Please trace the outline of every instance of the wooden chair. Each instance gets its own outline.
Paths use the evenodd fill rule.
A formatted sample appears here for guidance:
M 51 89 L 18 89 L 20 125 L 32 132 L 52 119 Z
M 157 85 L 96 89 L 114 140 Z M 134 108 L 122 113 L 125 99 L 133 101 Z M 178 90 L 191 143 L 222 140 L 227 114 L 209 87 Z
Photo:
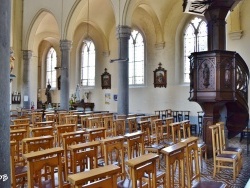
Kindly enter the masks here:
M 52 126 L 49 126 L 45 127 L 41 127 L 31 128 L 30 133 L 31 131 L 31 136 L 34 137 L 47 136 L 49 135 L 54 136 L 54 130 Z
M 102 118 L 100 117 L 91 117 L 89 118 L 88 119 L 88 128 L 91 128 L 89 129 L 94 128 L 99 128 L 103 127 L 103 125 Z
M 223 122 L 219 122 L 215 124 L 218 125 L 219 129 L 219 135 L 220 143 L 219 141 L 220 145 L 221 153 L 230 153 L 237 154 L 237 155 L 239 162 L 239 169 L 241 169 L 243 165 L 243 154 L 242 154 L 243 152 L 241 148 L 235 147 L 230 147 L 232 146 L 227 147 L 226 144 L 225 135 L 225 131 L 224 126 L 225 128 L 225 123 Z
M 88 119 L 90 116 L 90 114 L 85 114 L 83 115 L 79 115 L 80 120 L 82 128 L 83 129 L 90 127 L 88 125 Z
M 116 114 L 116 120 L 121 120 L 119 119 L 126 120 L 127 116 L 122 114 L 118 114 L 117 116 Z
M 59 112 L 58 115 L 58 124 L 61 125 L 66 124 L 66 121 L 65 116 L 66 116 L 71 114 L 67 112 Z
M 131 118 L 127 118 L 128 125 L 129 129 L 129 133 L 137 132 L 138 131 L 137 122 L 137 117 L 129 117 Z
M 27 167 L 25 162 L 22 157 L 21 159 L 20 156 L 18 142 L 12 141 L 10 141 L 10 158 L 11 176 L 11 184 L 13 188 L 18 187 L 18 185 L 22 186 L 23 188 L 27 181 Z
M 14 125 L 23 124 L 30 124 L 30 118 L 23 118 L 21 119 L 17 118 L 19 119 L 14 119 L 13 122 Z
M 26 137 L 29 137 L 30 135 L 30 130 L 29 132 L 30 128 L 30 124 L 28 123 L 24 124 L 20 124 L 14 125 L 10 125 L 10 130 L 12 130 L 25 129 L 26 131 Z
M 200 182 L 200 175 L 201 177 L 199 164 L 198 147 L 198 137 L 190 137 L 181 141 L 182 142 L 186 144 L 185 153 L 186 161 L 186 165 L 187 183 L 187 187 L 190 188 L 192 187 L 192 182 L 195 180 L 199 182 Z
M 38 127 L 45 127 L 50 126 L 54 128 L 55 128 L 55 122 L 53 121 L 45 121 L 41 122 L 36 122 L 33 124 L 32 125 L 33 128 Z
M 126 124 L 125 119 L 117 119 L 113 121 L 113 130 L 114 136 L 124 136 L 125 132 L 125 125 L 126 127 L 125 122 Z
M 221 153 L 219 139 L 219 129 L 217 125 L 212 125 L 208 127 L 212 130 L 212 142 L 213 150 L 214 168 L 213 176 L 214 178 L 218 170 L 219 172 L 221 168 L 232 169 L 233 173 L 233 180 L 235 181 L 239 171 L 239 159 L 238 159 L 236 154 L 233 154 Z
M 85 143 L 87 139 L 86 138 L 86 132 L 84 131 L 76 131 L 74 132 L 62 133 L 63 145 L 64 153 L 63 157 L 64 155 L 65 172 L 65 177 L 67 178 L 69 173 L 73 172 L 72 171 L 72 158 L 71 153 L 69 149 L 69 146 L 81 143 Z
M 157 143 L 153 143 L 151 142 L 150 131 L 150 121 L 144 121 L 142 122 L 141 123 L 141 130 L 144 134 L 144 143 L 145 149 L 144 147 L 145 152 L 152 153 L 156 153 L 159 157 L 161 155 L 160 151 L 166 146 L 160 144 L 156 142 Z M 165 173 L 164 171 L 160 171 L 160 160 L 158 156 L 157 162 L 158 162 L 157 176 L 156 177 L 157 183 L 157 187 L 161 186 L 165 187 L 166 181 L 165 177 Z M 163 120 L 159 119 L 160 124 L 159 122 L 161 128 L 162 128 L 161 121 Z M 158 132 L 158 126 L 157 124 L 156 132 Z M 157 123 L 157 120 L 153 120 L 156 121 Z M 157 141 L 159 140 L 157 139 L 156 139 Z M 149 178 L 148 176 L 147 178 Z
M 181 141 L 181 123 L 179 122 L 174 122 L 176 123 L 172 123 L 170 124 L 172 135 L 172 144 L 170 141 L 169 145 L 175 144 Z
M 60 136 L 64 133 L 69 132 L 75 132 L 76 130 L 76 128 L 74 124 L 63 124 L 65 125 L 60 125 L 56 126 L 56 142 L 58 147 L 62 146 L 63 144 L 62 140 L 62 136 Z
M 163 135 L 164 143 L 166 140 L 166 144 L 168 142 L 171 137 L 171 133 L 170 124 L 173 123 L 174 123 L 174 118 L 172 117 L 168 117 L 164 119 L 165 123 L 163 125 Z
M 185 120 L 180 122 L 181 124 L 181 129 L 183 137 L 183 139 L 185 139 L 191 137 L 190 121 L 191 120 Z
M 170 146 L 169 146 L 161 150 L 161 152 L 165 155 L 166 163 L 166 177 L 167 181 L 166 186 L 169 187 L 174 187 L 176 186 L 181 187 L 185 187 L 185 173 L 184 166 L 185 152 L 186 144 L 181 142 L 178 143 Z M 174 172 L 176 172 L 176 167 L 178 164 L 178 171 L 177 169 L 178 175 Z M 175 178 L 179 180 L 177 182 L 175 179 Z
M 54 136 L 44 136 L 40 137 L 24 138 L 22 141 L 22 148 L 23 146 L 22 152 L 23 154 L 26 153 L 37 151 L 45 150 L 46 149 L 53 148 L 54 146 Z
M 75 124 L 76 129 L 77 131 L 78 119 L 78 115 L 66 115 L 65 118 L 65 123 L 68 124 Z
M 42 122 L 43 120 L 43 113 L 41 112 L 33 112 L 31 115 L 31 122 L 33 125 L 37 122 Z
M 15 130 L 10 130 L 10 141 L 15 141 L 16 143 L 15 147 L 16 147 L 15 151 L 16 151 L 15 157 L 16 155 L 16 160 L 23 165 L 25 164 L 25 162 L 22 157 L 22 148 L 23 148 L 22 144 L 22 140 L 27 137 L 26 134 L 26 130 L 24 129 L 19 129 Z
M 68 178 L 69 181 L 73 187 L 78 188 L 83 187 L 83 186 L 87 188 L 105 188 L 110 187 L 114 188 L 117 187 L 117 177 L 116 175 L 120 172 L 121 168 L 115 165 L 106 165 L 106 166 L 93 169 L 92 169 L 89 171 L 82 172 L 75 174 L 69 175 Z
M 132 187 L 135 188 L 140 187 L 144 187 L 144 182 L 143 184 L 144 177 L 145 172 L 151 181 L 148 181 L 148 185 L 147 187 L 151 188 L 155 188 L 157 187 L 156 172 L 156 160 L 160 157 L 156 154 L 149 153 L 132 159 L 128 159 L 130 160 L 126 161 L 126 164 L 130 167 L 131 171 Z
M 113 116 L 103 116 L 102 118 L 103 120 L 104 128 L 106 128 L 106 137 L 110 137 L 114 136 L 113 129 Z
M 144 133 L 140 131 L 136 131 L 138 132 L 130 133 L 124 135 L 127 141 L 127 151 L 128 159 L 132 159 L 132 158 L 140 156 L 145 154 L 144 137 Z
M 52 121 L 56 123 L 57 123 L 57 121 L 56 114 L 52 113 L 46 113 L 45 116 L 46 121 Z
M 62 159 L 61 157 L 63 153 L 63 148 L 59 147 L 55 148 L 53 148 L 40 151 L 33 152 L 25 154 L 22 156 L 27 160 L 28 168 L 28 187 L 59 187 L 63 187 L 64 185 L 62 175 Z
M 102 128 L 96 128 L 90 129 L 86 129 L 86 133 L 88 133 L 89 137 L 89 141 L 99 141 L 106 138 L 106 130 L 103 126 Z M 98 149 L 98 157 L 99 163 L 97 164 L 101 166 L 103 165 L 104 157 L 103 147 L 101 145 Z
M 97 165 L 98 159 L 98 148 L 100 145 L 99 141 L 91 141 L 93 142 L 82 143 L 68 146 L 68 150 L 70 151 L 72 159 L 72 172 L 73 174 L 87 170 L 93 169 L 98 167 L 98 163 Z

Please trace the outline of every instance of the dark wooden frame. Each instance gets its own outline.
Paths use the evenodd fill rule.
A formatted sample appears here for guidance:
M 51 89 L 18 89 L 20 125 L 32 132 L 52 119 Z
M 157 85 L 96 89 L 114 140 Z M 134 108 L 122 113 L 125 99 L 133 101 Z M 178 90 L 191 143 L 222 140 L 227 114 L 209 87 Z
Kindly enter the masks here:
M 154 85 L 155 89 L 157 87 L 165 87 L 166 89 L 167 83 L 167 70 L 166 70 L 160 66 L 163 64 L 159 63 L 159 67 L 153 71 L 154 73 Z
M 107 72 L 107 68 L 103 69 L 106 71 L 101 75 L 101 83 L 102 89 L 111 89 L 111 74 Z

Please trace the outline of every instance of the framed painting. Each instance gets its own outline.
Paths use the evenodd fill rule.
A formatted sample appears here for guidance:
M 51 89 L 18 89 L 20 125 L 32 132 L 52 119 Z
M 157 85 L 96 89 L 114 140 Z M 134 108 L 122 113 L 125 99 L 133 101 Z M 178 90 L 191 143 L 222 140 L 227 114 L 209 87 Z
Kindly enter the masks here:
M 154 73 L 154 85 L 155 89 L 157 87 L 165 87 L 166 89 L 167 83 L 167 72 L 164 68 L 160 67 L 163 65 L 160 63 L 159 62 L 159 67 L 153 71 Z
M 111 73 L 110 75 L 107 71 L 107 68 L 103 69 L 106 71 L 101 75 L 101 83 L 102 89 L 111 89 Z

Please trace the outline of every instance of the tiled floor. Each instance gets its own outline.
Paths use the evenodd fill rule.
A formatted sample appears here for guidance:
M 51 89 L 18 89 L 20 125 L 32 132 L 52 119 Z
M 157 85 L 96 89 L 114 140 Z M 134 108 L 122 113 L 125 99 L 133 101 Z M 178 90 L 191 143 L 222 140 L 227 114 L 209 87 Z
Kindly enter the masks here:
M 241 139 L 237 138 L 234 138 L 228 141 L 228 142 L 230 146 L 241 147 L 243 150 L 243 167 L 240 172 L 239 176 L 237 177 L 236 181 L 233 181 L 233 175 L 232 170 L 223 169 L 221 172 L 216 174 L 215 178 L 213 178 L 213 158 L 209 158 L 207 161 L 203 160 L 202 162 L 201 177 L 201 181 L 211 181 L 211 180 L 215 181 L 222 182 L 226 184 L 226 188 L 244 188 L 250 178 L 250 152 L 247 156 L 247 141 L 246 139 L 242 140 L 242 142 L 238 141 Z M 162 160 L 162 167 L 164 163 Z M 178 186 L 175 187 L 178 188 Z

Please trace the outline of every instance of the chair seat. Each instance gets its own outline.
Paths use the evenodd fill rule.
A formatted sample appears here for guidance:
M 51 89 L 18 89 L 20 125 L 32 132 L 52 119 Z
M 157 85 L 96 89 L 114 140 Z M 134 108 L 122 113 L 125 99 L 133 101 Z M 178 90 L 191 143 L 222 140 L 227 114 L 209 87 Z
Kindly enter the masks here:
M 122 180 L 117 183 L 117 188 L 132 188 L 132 180 L 130 179 L 125 178 L 127 179 L 123 180 Z M 143 182 L 142 187 L 147 187 L 147 183 L 145 182 Z M 141 187 L 139 185 L 139 182 L 137 182 L 137 187 Z
M 27 167 L 25 166 L 16 166 L 15 169 L 15 174 L 18 175 L 27 173 Z
M 229 151 L 242 153 L 242 149 L 240 148 L 230 147 L 228 147 L 223 150 L 228 151 Z
M 200 182 L 193 186 L 193 188 L 225 188 L 226 186 L 225 184 L 221 182 L 209 181 L 202 181 L 204 182 Z
M 226 158 L 231 159 L 235 159 L 238 157 L 234 154 L 220 154 L 215 157 L 217 158 Z
M 145 149 L 155 149 L 160 150 L 166 147 L 163 145 L 152 145 L 150 146 L 145 146 Z

